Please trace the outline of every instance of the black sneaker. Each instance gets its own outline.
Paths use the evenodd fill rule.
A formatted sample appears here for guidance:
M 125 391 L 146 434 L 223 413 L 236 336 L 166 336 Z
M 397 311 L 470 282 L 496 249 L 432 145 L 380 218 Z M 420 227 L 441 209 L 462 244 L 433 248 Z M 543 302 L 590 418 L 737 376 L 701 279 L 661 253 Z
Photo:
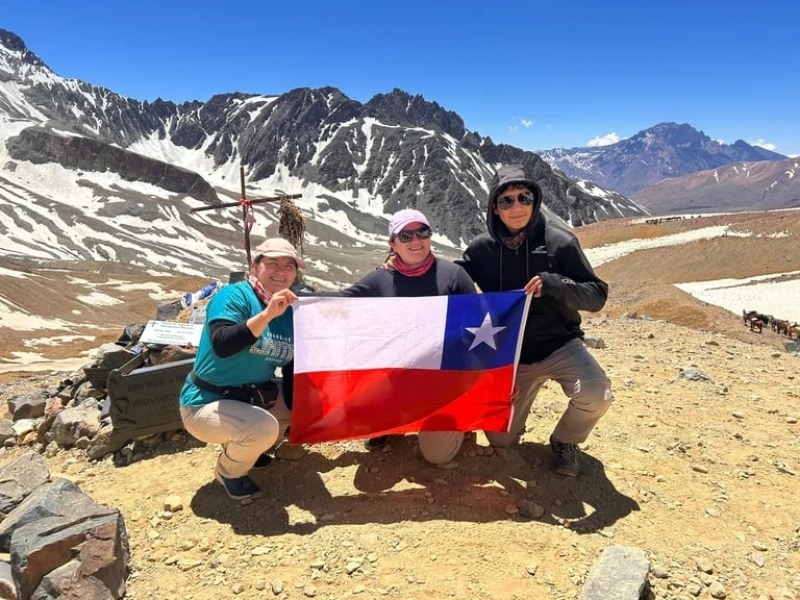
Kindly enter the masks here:
M 551 435 L 550 440 L 550 444 L 553 454 L 552 469 L 559 474 L 570 477 L 574 477 L 578 475 L 579 467 L 579 450 L 577 445 L 558 441 Z
M 261 495 L 261 490 L 253 481 L 250 477 L 246 475 L 238 478 L 227 478 L 220 475 L 218 471 L 215 471 L 215 479 L 222 484 L 229 497 L 236 500 L 242 500 L 259 498 Z
M 266 453 L 262 453 L 257 459 L 255 463 L 251 468 L 251 471 L 263 470 L 270 466 L 273 460 L 273 457 Z
M 364 443 L 365 448 L 370 451 L 379 449 L 384 447 L 387 443 L 389 439 L 390 435 L 386 435 L 367 439 Z

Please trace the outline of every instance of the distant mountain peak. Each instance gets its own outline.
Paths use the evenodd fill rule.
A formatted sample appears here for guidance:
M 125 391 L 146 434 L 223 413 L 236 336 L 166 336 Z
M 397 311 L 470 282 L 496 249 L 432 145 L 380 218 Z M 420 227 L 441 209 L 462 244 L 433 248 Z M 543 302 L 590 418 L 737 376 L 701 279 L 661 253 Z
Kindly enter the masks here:
M 7 30 L 0 28 L 0 46 L 12 52 L 19 54 L 19 59 L 24 62 L 33 66 L 48 68 L 46 64 L 34 53 L 29 50 L 22 39 L 17 35 Z
M 715 168 L 739 161 L 769 161 L 784 160 L 785 156 L 739 140 L 730 146 L 712 139 L 704 132 L 686 123 L 663 122 L 638 132 L 630 137 L 609 146 L 550 150 L 540 154 L 552 166 L 561 170 L 569 177 L 590 180 L 609 190 L 614 190 L 628 195 L 653 185 L 666 178 L 678 177 L 691 173 Z
M 377 94 L 367 102 L 366 107 L 376 112 L 376 116 L 387 117 L 396 123 L 416 127 L 429 127 L 434 126 L 460 140 L 466 131 L 463 120 L 457 113 L 447 110 L 434 101 L 427 101 L 421 94 L 413 95 L 398 88 L 387 94 Z

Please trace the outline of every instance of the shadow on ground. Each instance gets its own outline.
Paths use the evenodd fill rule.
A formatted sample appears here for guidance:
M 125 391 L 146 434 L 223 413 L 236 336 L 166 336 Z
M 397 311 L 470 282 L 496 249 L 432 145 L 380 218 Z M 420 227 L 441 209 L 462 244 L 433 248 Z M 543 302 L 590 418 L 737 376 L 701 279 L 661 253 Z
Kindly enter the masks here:
M 606 475 L 602 462 L 584 454 L 581 476 L 567 479 L 549 470 L 550 448 L 541 444 L 523 443 L 509 450 L 486 453 L 469 440 L 457 458 L 457 468 L 444 469 L 430 465 L 420 457 L 414 436 L 407 436 L 385 451 L 372 452 L 348 450 L 330 457 L 312 447 L 300 461 L 277 460 L 267 469 L 252 475 L 262 488 L 264 496 L 247 505 L 228 499 L 219 483 L 212 481 L 198 489 L 191 502 L 191 508 L 197 516 L 229 524 L 237 533 L 250 535 L 307 534 L 327 525 L 388 524 L 409 521 L 447 520 L 480 523 L 511 520 L 526 521 L 520 514 L 511 514 L 508 510 L 528 500 L 545 509 L 538 522 L 568 526 L 580 533 L 589 533 L 608 527 L 640 507 L 636 502 L 618 491 Z

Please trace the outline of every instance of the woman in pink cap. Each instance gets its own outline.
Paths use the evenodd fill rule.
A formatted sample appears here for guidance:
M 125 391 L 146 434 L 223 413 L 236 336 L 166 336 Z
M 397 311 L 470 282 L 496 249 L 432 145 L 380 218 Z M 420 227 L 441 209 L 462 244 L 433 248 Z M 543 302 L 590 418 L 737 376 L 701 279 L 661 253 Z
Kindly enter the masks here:
M 350 297 L 411 297 L 462 294 L 471 294 L 476 292 L 474 284 L 464 269 L 448 261 L 434 256 L 431 250 L 432 229 L 425 215 L 417 209 L 404 209 L 397 212 L 391 217 L 388 228 L 389 244 L 393 254 L 390 268 L 374 270 L 352 286 L 341 291 L 339 295 Z M 454 459 L 464 441 L 464 432 L 451 431 L 423 431 L 418 434 L 420 449 L 424 458 L 434 464 L 444 464 Z M 387 443 L 389 435 L 367 439 L 365 446 L 371 450 L 381 448 Z

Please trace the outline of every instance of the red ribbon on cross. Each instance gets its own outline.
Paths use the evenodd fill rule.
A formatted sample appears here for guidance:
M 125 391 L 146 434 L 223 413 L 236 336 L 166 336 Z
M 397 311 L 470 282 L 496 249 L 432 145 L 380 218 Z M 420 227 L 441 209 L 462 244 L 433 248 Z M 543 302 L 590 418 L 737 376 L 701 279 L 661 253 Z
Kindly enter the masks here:
M 254 214 L 253 205 L 252 201 L 244 198 L 240 199 L 240 204 L 243 208 L 243 222 L 245 230 L 247 234 L 251 231 L 255 221 Z

